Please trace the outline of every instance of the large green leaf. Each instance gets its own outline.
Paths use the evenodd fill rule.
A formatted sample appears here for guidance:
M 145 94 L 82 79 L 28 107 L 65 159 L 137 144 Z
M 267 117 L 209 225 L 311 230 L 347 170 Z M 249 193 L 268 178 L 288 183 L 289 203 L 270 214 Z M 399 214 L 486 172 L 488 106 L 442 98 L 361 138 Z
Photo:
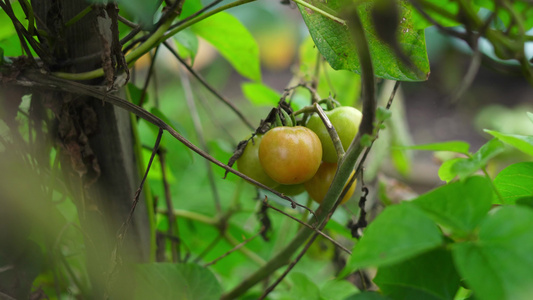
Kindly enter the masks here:
M 484 221 L 480 227 L 479 235 L 477 240 L 455 244 L 452 251 L 456 267 L 466 282 L 469 288 L 473 290 L 477 299 L 494 300 L 506 299 L 521 300 L 529 300 L 533 294 L 533 255 L 533 212 L 530 208 L 518 206 L 506 206 L 498 209 Z
M 533 162 L 521 162 L 509 166 L 500 172 L 494 180 L 494 184 L 500 195 L 503 199 L 504 204 L 514 204 L 519 198 L 533 196 Z
M 454 267 L 451 253 L 441 248 L 434 250 L 413 258 L 394 265 L 379 268 L 378 272 L 373 281 L 378 285 L 383 294 L 395 299 L 417 299 L 436 300 L 453 299 L 460 285 L 460 279 Z
M 135 298 L 141 300 L 141 299 L 180 300 L 202 300 L 219 299 L 222 294 L 222 288 L 213 274 L 207 269 L 195 264 L 152 263 L 148 264 L 139 265 L 136 272 L 137 277 Z
M 446 27 L 459 25 L 460 23 L 452 17 L 459 15 L 459 5 L 458 1 L 450 0 L 427 0 L 423 2 L 426 6 L 424 12 L 428 14 L 433 20 Z M 423 29 L 433 25 L 426 17 L 421 14 L 414 8 L 412 8 L 413 12 L 413 18 L 414 24 L 416 29 Z
M 382 41 L 375 33 L 370 14 L 373 3 L 372 1 L 364 1 L 357 6 L 366 34 L 374 68 L 375 76 L 388 79 L 406 81 L 421 81 L 426 80 L 429 73 L 429 62 L 427 57 L 424 31 L 415 29 L 411 15 L 411 11 L 405 1 L 400 1 L 400 23 L 398 29 L 397 39 L 403 51 L 418 70 L 411 69 L 404 65 L 387 44 Z M 347 26 L 342 25 L 323 15 L 306 7 L 298 5 L 304 20 L 315 43 L 320 52 L 335 70 L 349 70 L 360 74 L 360 64 L 357 55 L 352 35 Z M 325 2 L 317 0 L 308 0 L 307 2 L 329 13 L 339 15 L 347 1 L 333 0 Z
M 429 213 L 436 222 L 450 229 L 455 233 L 461 235 L 467 235 L 475 229 L 490 209 L 492 205 L 493 193 L 489 180 L 484 177 L 475 176 L 463 181 L 456 182 L 443 186 L 421 196 L 411 202 Z
M 439 246 L 442 244 L 442 235 L 435 223 L 420 209 L 411 203 L 402 203 L 404 204 L 390 206 L 385 209 L 368 227 L 365 231 L 363 236 L 355 246 L 345 271 L 350 272 L 359 268 L 371 266 L 383 266 L 397 263 Z
M 505 143 L 510 145 L 527 154 L 533 156 L 533 136 L 528 136 L 509 134 L 505 134 L 500 132 L 489 130 L 484 131 L 488 133 L 497 138 Z
M 258 44 L 250 33 L 238 19 L 228 13 L 220 12 L 192 26 L 193 32 L 206 40 L 214 46 L 231 64 L 240 74 L 255 81 L 261 81 L 261 76 Z

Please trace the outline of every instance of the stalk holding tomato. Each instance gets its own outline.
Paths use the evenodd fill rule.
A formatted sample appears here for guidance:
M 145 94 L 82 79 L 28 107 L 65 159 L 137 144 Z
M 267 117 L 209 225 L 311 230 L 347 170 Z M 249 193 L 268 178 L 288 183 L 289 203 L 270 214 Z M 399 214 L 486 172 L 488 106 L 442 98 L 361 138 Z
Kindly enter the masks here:
M 350 144 L 357 134 L 358 132 L 362 117 L 362 113 L 354 107 L 342 106 L 325 112 L 326 115 L 331 122 L 340 138 L 344 150 L 347 150 Z M 306 126 L 317 134 L 322 144 L 323 150 L 322 160 L 331 163 L 336 163 L 338 159 L 336 151 L 330 136 L 326 128 L 321 119 L 317 114 L 313 114 L 310 118 Z

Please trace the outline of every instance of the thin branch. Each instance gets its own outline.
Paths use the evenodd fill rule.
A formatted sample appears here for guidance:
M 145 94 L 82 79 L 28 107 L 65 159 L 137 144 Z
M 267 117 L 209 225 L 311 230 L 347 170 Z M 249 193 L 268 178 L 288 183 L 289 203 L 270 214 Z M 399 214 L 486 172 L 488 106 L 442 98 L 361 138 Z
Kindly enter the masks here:
M 321 119 L 327 130 L 332 142 L 334 146 L 338 157 L 338 161 L 341 161 L 345 154 L 345 152 L 342 143 L 338 134 L 335 128 L 319 104 L 315 102 L 314 106 L 316 110 L 317 113 Z
M 217 235 L 213 241 L 193 260 L 193 263 L 198 263 L 206 255 L 219 243 L 222 238 L 222 235 Z
M 203 132 L 201 121 L 194 101 L 194 97 L 192 91 L 189 78 L 180 67 L 179 72 L 180 76 L 185 95 L 186 100 L 194 126 L 197 137 L 200 144 L 200 148 L 209 154 L 208 148 Z M 216 209 L 219 214 L 222 212 L 219 193 L 216 184 L 212 166 L 207 160 L 205 160 L 208 178 Z
M 186 69 L 208 90 L 217 98 L 229 107 L 251 130 L 255 130 L 255 128 L 252 124 L 236 106 L 227 99 L 221 94 L 213 87 L 199 74 L 181 58 L 177 52 L 166 42 L 162 43 Z
M 219 257 L 212 261 L 208 263 L 204 264 L 204 267 L 209 267 L 207 266 L 213 265 L 222 259 L 226 257 L 232 253 L 240 249 L 248 243 L 254 239 L 259 235 L 265 230 L 265 227 L 262 227 L 260 231 L 255 234 L 251 237 L 247 239 L 235 246 L 231 249 Z
M 209 4 L 191 15 L 171 26 L 169 29 L 173 29 L 183 24 L 200 15 L 206 11 L 210 9 L 216 5 L 223 1 L 224 0 L 215 0 Z
M 329 236 L 317 228 L 312 226 L 297 218 L 296 218 L 289 214 L 269 204 L 268 203 L 266 195 L 265 194 L 265 198 L 263 202 L 265 203 L 267 207 L 276 211 L 296 221 L 302 225 L 310 229 L 314 230 L 314 231 L 328 240 L 336 246 L 350 255 L 352 254 L 352 252 Z
M 309 3 L 302 0 L 292 0 L 295 2 L 310 9 L 311 10 L 320 14 L 340 24 L 345 26 L 347 23 L 346 21 L 342 19 L 328 13 L 321 9 L 320 9 L 313 5 Z
M 153 56 L 151 56 L 151 60 L 147 75 L 146 76 L 143 87 L 141 93 L 138 105 L 142 107 L 146 98 L 148 86 L 152 77 L 154 70 L 155 63 L 160 47 L 161 46 L 157 46 L 155 49 Z
M 165 151 L 158 151 L 161 168 L 162 183 L 163 183 L 165 202 L 167 207 L 167 211 L 168 229 L 167 234 L 170 236 L 176 236 L 179 238 L 175 240 L 171 238 L 170 242 L 172 259 L 173 262 L 181 262 L 180 244 L 178 223 L 176 221 L 176 216 L 172 213 L 174 209 L 172 202 L 172 198 L 170 188 L 168 181 L 166 172 L 166 168 Z M 176 235 L 174 229 L 176 229 Z
M 118 236 L 119 244 L 121 244 L 127 232 L 130 223 L 139 200 L 141 192 L 152 164 L 155 156 L 156 156 L 163 133 L 163 129 L 160 128 L 154 147 L 153 151 L 149 160 L 145 173 L 137 190 L 134 197 L 130 212 L 126 221 L 122 225 L 117 235 Z

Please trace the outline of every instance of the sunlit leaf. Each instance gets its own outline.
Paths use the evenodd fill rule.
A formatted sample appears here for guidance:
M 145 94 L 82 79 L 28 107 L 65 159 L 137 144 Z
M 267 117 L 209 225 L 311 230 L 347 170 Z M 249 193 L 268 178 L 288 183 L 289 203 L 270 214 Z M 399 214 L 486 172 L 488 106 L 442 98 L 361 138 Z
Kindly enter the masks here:
M 448 141 L 446 142 L 434 143 L 418 145 L 410 146 L 405 147 L 405 149 L 417 150 L 438 151 L 447 151 L 460 153 L 464 154 L 468 154 L 469 149 L 470 145 L 468 143 L 461 141 Z
M 494 184 L 500 195 L 503 199 L 503 204 L 512 204 L 520 198 L 529 196 L 533 196 L 533 162 L 521 162 L 509 166 L 499 173 L 494 180 Z M 498 198 L 496 202 L 500 202 Z
M 227 59 L 234 68 L 242 75 L 255 81 L 261 81 L 259 50 L 258 45 L 251 34 L 237 18 L 225 12 L 220 12 L 195 24 L 191 27 L 194 33 L 205 39 L 217 49 L 223 57 Z
M 533 156 L 533 136 L 528 136 L 509 134 L 505 134 L 500 132 L 489 130 L 483 130 L 486 132 L 506 143 L 529 155 Z
M 256 105 L 276 106 L 280 99 L 280 94 L 274 90 L 267 86 L 261 83 L 251 83 L 250 82 L 242 84 L 242 91 L 246 98 Z

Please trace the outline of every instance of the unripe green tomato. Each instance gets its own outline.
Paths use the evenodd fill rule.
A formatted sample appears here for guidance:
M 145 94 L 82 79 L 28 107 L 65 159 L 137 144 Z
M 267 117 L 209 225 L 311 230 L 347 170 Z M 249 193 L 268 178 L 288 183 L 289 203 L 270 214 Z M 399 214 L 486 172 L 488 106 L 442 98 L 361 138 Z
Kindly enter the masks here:
M 304 184 L 302 183 L 303 184 L 289 185 L 280 185 L 275 188 L 275 190 L 287 196 L 294 196 L 298 195 L 306 191 Z
M 268 175 L 278 183 L 287 185 L 303 183 L 313 177 L 320 165 L 322 156 L 322 146 L 319 139 L 315 133 L 306 127 L 298 126 L 293 127 L 276 127 L 270 130 L 264 135 L 259 147 L 259 160 L 263 168 Z
M 242 173 L 246 175 L 271 188 L 278 186 L 279 184 L 266 174 L 261 165 L 259 161 L 258 153 L 260 144 L 262 139 L 263 135 L 256 135 L 253 139 L 249 141 L 244 150 L 242 154 L 237 161 L 237 169 Z
M 354 107 L 343 106 L 325 112 L 326 115 L 336 130 L 344 150 L 347 150 L 350 144 L 357 134 L 358 132 L 362 117 L 362 113 Z M 317 114 L 313 114 L 310 118 L 306 126 L 308 128 L 317 134 L 322 144 L 323 150 L 322 160 L 326 162 L 335 163 L 337 162 L 337 154 L 330 136 L 326 128 L 321 119 Z
M 304 183 L 306 189 L 310 197 L 317 202 L 320 203 L 322 202 L 333 180 L 336 173 L 337 167 L 337 163 L 331 163 L 323 162 L 313 178 L 308 181 Z M 356 181 L 355 181 L 341 201 L 340 204 L 347 202 L 353 194 L 355 190 L 356 185 Z M 355 175 L 355 171 L 352 171 L 350 178 Z M 346 187 L 347 182 L 344 187 Z

